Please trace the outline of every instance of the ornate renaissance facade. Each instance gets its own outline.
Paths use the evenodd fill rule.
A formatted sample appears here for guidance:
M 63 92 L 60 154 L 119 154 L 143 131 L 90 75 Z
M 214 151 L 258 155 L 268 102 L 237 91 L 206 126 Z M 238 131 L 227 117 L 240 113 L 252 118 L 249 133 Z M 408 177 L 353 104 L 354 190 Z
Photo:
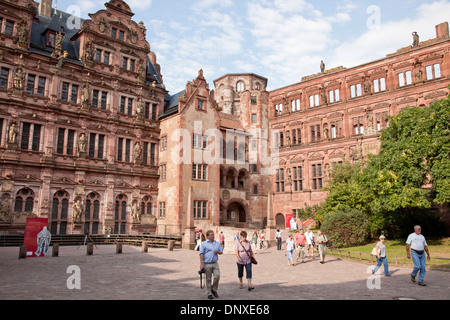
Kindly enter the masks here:
M 1 183 L 0 198 L 2 214 L 1 221 L 3 228 L 23 230 L 26 217 L 48 217 L 50 232 L 59 234 L 80 233 L 137 233 L 156 227 L 154 216 L 158 186 L 158 157 L 159 131 L 158 117 L 163 108 L 166 94 L 156 57 L 145 38 L 146 32 L 144 24 L 132 21 L 133 14 L 127 4 L 120 0 L 112 0 L 105 4 L 105 9 L 90 15 L 90 19 L 83 20 L 52 8 L 51 0 L 42 0 L 40 5 L 30 0 L 1 1 L 0 84 L 0 129 Z
M 273 132 L 274 143 L 279 147 L 279 167 L 274 176 L 273 183 L 273 213 L 276 225 L 280 227 L 285 225 L 286 218 L 296 214 L 296 209 L 321 203 L 326 198 L 326 192 L 321 190 L 328 180 L 331 168 L 346 161 L 354 163 L 363 159 L 369 154 L 377 154 L 380 144 L 379 137 L 383 129 L 389 125 L 389 116 L 395 116 L 406 106 L 428 107 L 433 101 L 445 98 L 449 94 L 450 60 L 450 47 L 448 22 L 436 26 L 436 37 L 420 43 L 417 33 L 414 34 L 412 45 L 399 49 L 396 53 L 388 55 L 384 58 L 352 68 L 337 67 L 327 70 L 323 61 L 319 73 L 301 78 L 301 82 L 270 92 L 270 127 Z

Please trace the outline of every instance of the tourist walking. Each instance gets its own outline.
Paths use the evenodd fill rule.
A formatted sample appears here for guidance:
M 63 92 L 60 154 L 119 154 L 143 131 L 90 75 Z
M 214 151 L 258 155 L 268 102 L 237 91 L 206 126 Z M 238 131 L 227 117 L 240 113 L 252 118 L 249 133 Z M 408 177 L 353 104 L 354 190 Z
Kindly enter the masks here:
M 325 258 L 327 246 L 328 239 L 319 229 L 317 239 L 318 247 L 320 258 L 320 263 L 323 264 L 325 263 Z
M 214 233 L 212 230 L 208 230 L 206 234 L 207 240 L 201 243 L 200 249 L 200 270 L 204 270 L 206 275 L 206 283 L 207 295 L 209 299 L 217 298 L 219 297 L 217 293 L 220 277 L 220 270 L 218 262 L 218 255 L 223 254 L 223 249 L 218 241 L 214 240 Z M 213 276 L 214 278 L 212 285 L 211 283 Z
M 381 235 L 379 239 L 380 239 L 375 248 L 376 250 L 377 264 L 374 268 L 371 274 L 375 274 L 381 266 L 383 263 L 384 267 L 384 275 L 389 277 L 388 265 L 388 261 L 386 255 L 385 236 Z
M 300 262 L 304 263 L 304 261 L 306 254 L 306 237 L 304 234 L 304 233 L 303 229 L 300 229 L 300 232 L 297 232 L 295 237 L 296 251 L 296 260 L 297 262 L 301 256 L 302 261 Z
M 204 236 L 202 232 L 202 229 L 200 229 L 196 234 L 196 246 L 194 250 L 195 251 L 199 250 L 200 248 L 201 243 L 204 241 Z
M 307 228 L 307 232 L 305 234 L 307 246 L 307 251 L 308 257 L 313 259 L 314 257 L 314 244 L 315 246 L 314 238 L 314 234 L 311 230 L 310 232 L 310 228 Z
M 224 243 L 225 237 L 223 233 L 223 231 L 221 231 L 219 235 L 219 242 L 221 245 L 224 250 Z
M 287 241 L 286 239 L 285 247 L 285 251 L 288 255 L 288 266 L 290 265 L 294 266 L 293 255 L 294 250 L 295 248 L 295 244 L 292 233 L 290 234 L 289 235 Z
M 260 248 L 261 250 L 264 246 L 264 249 L 267 249 L 266 245 L 264 243 L 265 238 L 263 230 L 262 229 L 259 235 L 260 243 Z
M 252 238 L 252 249 L 255 254 L 256 254 L 257 247 L 258 235 L 257 231 L 254 231 Z
M 277 250 L 282 250 L 282 243 L 281 245 L 282 241 L 282 230 L 281 232 L 278 228 L 276 234 L 277 247 Z
M 411 274 L 411 281 L 415 283 L 416 277 L 418 272 L 420 272 L 418 280 L 418 285 L 423 286 L 427 286 L 424 282 L 424 277 L 426 273 L 426 259 L 430 261 L 430 255 L 428 249 L 427 243 L 425 237 L 421 233 L 421 228 L 418 224 L 414 228 L 414 232 L 409 235 L 406 241 L 406 251 L 408 260 L 412 257 L 414 266 L 413 270 Z M 425 251 L 427 256 L 426 258 L 424 253 Z M 411 255 L 409 249 L 409 248 L 411 248 Z
M 237 258 L 238 277 L 240 284 L 240 289 L 244 289 L 243 280 L 243 272 L 245 267 L 246 277 L 248 284 L 248 292 L 254 289 L 251 283 L 252 279 L 252 263 L 250 257 L 255 258 L 254 253 L 251 247 L 251 243 L 247 239 L 247 231 L 240 231 L 240 241 L 235 243 L 235 254 Z

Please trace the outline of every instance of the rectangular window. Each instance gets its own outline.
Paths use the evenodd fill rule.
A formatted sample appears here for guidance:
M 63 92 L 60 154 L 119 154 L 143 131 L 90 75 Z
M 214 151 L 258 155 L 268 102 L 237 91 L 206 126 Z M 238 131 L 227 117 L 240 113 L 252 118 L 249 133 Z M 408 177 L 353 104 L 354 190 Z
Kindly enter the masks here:
M 21 149 L 25 150 L 29 150 L 30 145 L 31 146 L 31 150 L 35 151 L 39 151 L 40 149 L 40 144 L 41 130 L 42 126 L 38 124 L 24 123 L 23 124 L 22 128 L 21 145 Z
M 159 218 L 165 218 L 165 204 L 166 206 L 165 202 L 159 202 Z
M 101 60 L 101 55 L 102 51 L 100 49 L 96 49 L 94 59 L 95 61 L 100 62 Z
M 125 113 L 125 107 L 126 101 L 126 97 L 121 96 L 120 104 L 119 108 L 119 112 L 121 113 Z
M 405 71 L 407 72 L 402 72 L 398 74 L 399 86 L 401 87 L 403 86 L 412 84 L 412 80 L 411 71 Z
M 128 98 L 128 103 L 127 114 L 131 116 L 132 115 L 133 103 L 133 98 Z
M 330 90 L 329 93 L 329 102 L 331 103 L 336 102 L 340 100 L 340 96 L 339 89 L 334 89 L 336 90 Z
M 252 114 L 251 117 L 251 121 L 252 123 L 256 123 L 257 121 L 257 115 L 256 114 Z
M 111 36 L 112 38 L 116 38 L 117 30 L 116 28 L 112 28 L 111 31 Z
M 124 40 L 124 35 L 125 35 L 124 31 L 119 31 L 119 40 L 125 41 Z
M 123 60 L 122 64 L 122 68 L 126 70 L 128 65 L 128 58 L 124 57 Z
M 160 181 L 166 181 L 166 164 L 162 164 L 164 165 L 160 165 Z
M 45 93 L 46 78 L 44 77 L 39 76 L 38 81 L 37 95 L 41 97 L 44 97 Z
M 151 119 L 154 120 L 156 120 L 157 112 L 157 104 L 152 104 L 152 115 Z
M 192 167 L 192 179 L 195 180 L 207 181 L 207 170 L 208 166 L 204 164 L 193 164 Z
M 122 158 L 123 150 L 123 144 L 124 138 L 118 138 L 117 155 L 117 159 L 118 161 L 122 161 L 123 157 Z
M 204 102 L 202 101 L 198 101 L 198 105 L 197 109 L 200 110 L 204 110 Z
M 207 217 L 207 201 L 194 201 L 193 204 L 193 209 L 194 219 L 206 219 Z
M 92 106 L 93 108 L 97 108 L 98 106 L 99 90 L 93 90 L 92 101 Z
M 302 167 L 300 166 L 298 167 L 293 167 L 293 185 L 294 191 L 302 191 L 303 189 L 303 180 Z
M 100 107 L 102 110 L 106 110 L 107 102 L 107 92 L 101 92 L 101 103 Z
M 74 141 L 75 131 L 69 129 L 68 132 L 67 139 L 66 154 L 69 155 L 73 155 L 74 153 Z
M 61 94 L 61 100 L 67 102 L 68 100 L 69 84 L 70 83 L 64 82 L 62 83 Z
M 104 57 L 103 62 L 105 64 L 109 64 L 110 60 L 110 52 L 105 51 L 104 53 Z
M 78 91 L 78 85 L 72 85 L 71 94 L 71 102 L 73 103 L 77 103 Z
M 5 26 L 5 28 L 4 33 L 7 35 L 13 36 L 11 35 L 13 35 L 14 27 L 14 21 L 7 20 Z
M 0 70 L 0 88 L 5 89 L 7 89 L 9 76 L 9 69 L 7 68 L 3 68 L 3 66 Z
M 353 98 L 357 97 L 362 96 L 362 86 L 361 84 L 351 85 L 350 88 L 351 98 Z
M 27 80 L 27 84 L 26 93 L 32 95 L 34 94 L 35 80 L 36 76 L 31 74 L 28 74 Z
M 167 149 L 167 136 L 163 136 L 165 137 L 161 137 L 161 150 L 163 151 Z
M 313 179 L 312 180 L 312 189 L 316 190 L 318 189 L 322 189 L 322 165 L 320 164 L 316 164 L 318 165 L 312 165 L 312 175 Z

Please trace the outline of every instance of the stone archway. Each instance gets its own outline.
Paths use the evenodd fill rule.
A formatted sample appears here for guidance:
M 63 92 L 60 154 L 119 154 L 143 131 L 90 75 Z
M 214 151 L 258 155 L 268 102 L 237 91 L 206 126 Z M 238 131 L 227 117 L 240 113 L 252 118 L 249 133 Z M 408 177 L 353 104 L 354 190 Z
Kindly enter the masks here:
M 280 214 L 277 214 L 275 219 L 276 227 L 276 228 L 281 229 L 285 229 L 286 227 L 285 218 L 283 214 L 282 213 L 278 213 Z

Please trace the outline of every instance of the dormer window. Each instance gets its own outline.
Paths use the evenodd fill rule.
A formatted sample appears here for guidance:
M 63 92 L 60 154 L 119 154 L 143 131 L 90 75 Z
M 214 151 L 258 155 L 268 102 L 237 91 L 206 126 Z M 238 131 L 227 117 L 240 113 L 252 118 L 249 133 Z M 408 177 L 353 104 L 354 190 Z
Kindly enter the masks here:
M 46 44 L 48 48 L 49 47 L 55 48 L 56 40 L 56 33 L 57 32 L 48 30 L 47 33 L 47 40 Z

